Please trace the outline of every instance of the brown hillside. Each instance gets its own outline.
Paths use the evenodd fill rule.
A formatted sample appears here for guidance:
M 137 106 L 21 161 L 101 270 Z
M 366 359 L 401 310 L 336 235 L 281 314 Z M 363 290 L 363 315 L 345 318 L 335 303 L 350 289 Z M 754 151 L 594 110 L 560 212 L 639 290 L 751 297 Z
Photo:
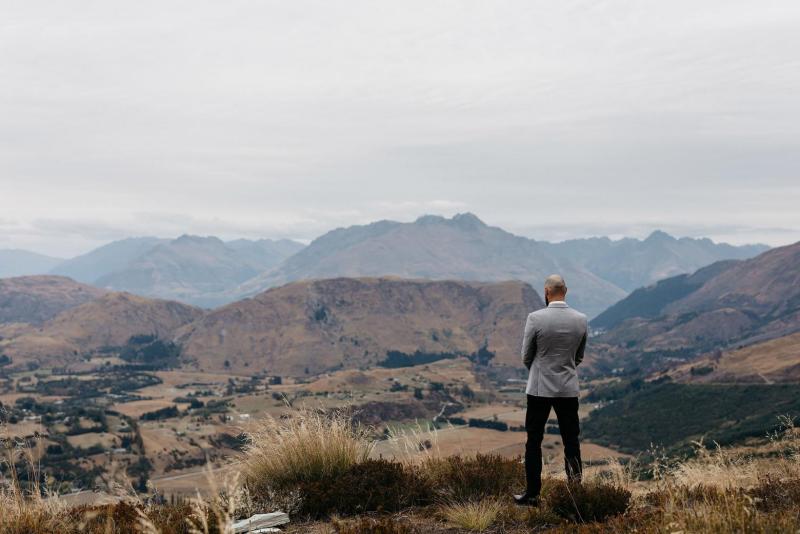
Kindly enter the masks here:
M 701 353 L 734 344 L 748 344 L 788 335 L 800 330 L 800 242 L 795 244 L 770 250 L 754 258 L 736 263 L 710 278 L 686 296 L 668 304 L 663 315 L 652 319 L 632 318 L 624 321 L 601 337 L 599 342 L 636 351 L 645 351 L 687 349 Z
M 120 346 L 126 343 L 131 336 L 139 334 L 153 334 L 170 339 L 177 328 L 199 318 L 202 314 L 201 310 L 181 303 L 144 298 L 125 293 L 107 293 L 101 297 L 63 312 L 53 319 L 40 326 L 16 328 L 0 342 L 0 351 L 12 357 L 15 364 L 34 361 L 42 365 L 62 365 L 78 355 L 106 346 Z
M 761 383 L 800 382 L 800 333 L 790 335 L 759 343 L 740 349 L 712 354 L 679 367 L 670 373 L 674 379 L 687 382 L 726 383 L 734 382 Z
M 747 310 L 765 318 L 779 318 L 784 315 L 796 311 L 800 305 L 800 242 L 795 244 L 770 250 L 754 258 L 737 263 L 730 268 L 712 278 L 699 289 L 686 297 L 670 305 L 667 309 L 671 312 L 682 312 L 688 310 L 701 311 L 726 307 Z
M 375 364 L 385 359 L 387 351 L 472 354 L 486 344 L 489 350 L 496 353 L 494 364 L 518 365 L 520 338 L 526 314 L 544 305 L 537 293 L 523 282 L 477 283 L 446 281 L 423 281 L 386 278 L 337 278 L 294 283 L 264 292 L 253 298 L 234 303 L 209 313 L 201 319 L 183 328 L 179 340 L 184 344 L 184 357 L 198 367 L 207 370 L 227 368 L 235 372 L 254 372 L 264 370 L 272 374 L 289 375 L 313 374 L 342 367 L 353 368 Z
M 63 311 L 93 300 L 105 294 L 104 290 L 76 282 L 66 277 L 58 276 L 39 275 L 0 279 L 0 323 L 26 323 L 39 324 L 54 317 Z

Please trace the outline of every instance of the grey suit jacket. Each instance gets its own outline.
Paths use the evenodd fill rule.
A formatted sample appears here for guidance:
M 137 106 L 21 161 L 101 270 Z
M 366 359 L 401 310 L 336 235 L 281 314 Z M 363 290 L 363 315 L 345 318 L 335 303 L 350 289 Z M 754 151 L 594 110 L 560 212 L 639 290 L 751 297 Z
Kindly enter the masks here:
M 547 307 L 536 311 L 528 315 L 524 333 L 522 349 L 522 361 L 529 370 L 526 394 L 544 397 L 579 397 L 579 388 L 577 367 L 583 359 L 587 336 L 587 316 L 572 309 L 564 301 L 553 301 Z

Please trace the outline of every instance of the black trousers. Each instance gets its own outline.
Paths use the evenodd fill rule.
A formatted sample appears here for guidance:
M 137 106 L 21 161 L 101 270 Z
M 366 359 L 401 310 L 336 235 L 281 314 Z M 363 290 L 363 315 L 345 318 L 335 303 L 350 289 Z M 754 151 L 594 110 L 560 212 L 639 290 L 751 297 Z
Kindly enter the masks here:
M 538 496 L 541 490 L 542 456 L 541 444 L 544 436 L 545 428 L 551 409 L 554 408 L 558 421 L 561 436 L 564 447 L 565 467 L 568 479 L 574 481 L 581 481 L 582 467 L 579 438 L 580 430 L 578 412 L 578 398 L 574 397 L 557 398 L 541 397 L 527 395 L 526 429 L 527 433 L 527 439 L 525 455 L 525 466 L 528 496 Z

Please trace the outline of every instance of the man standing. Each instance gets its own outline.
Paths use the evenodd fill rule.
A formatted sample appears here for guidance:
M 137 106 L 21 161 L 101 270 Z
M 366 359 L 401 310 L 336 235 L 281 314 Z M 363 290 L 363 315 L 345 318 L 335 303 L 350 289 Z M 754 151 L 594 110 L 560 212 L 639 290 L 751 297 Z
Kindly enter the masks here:
M 587 317 L 568 306 L 565 301 L 567 289 L 564 279 L 558 275 L 551 275 L 546 279 L 544 289 L 546 308 L 530 313 L 525 326 L 522 350 L 522 360 L 529 372 L 526 391 L 527 395 L 526 429 L 527 433 L 525 464 L 527 488 L 525 493 L 513 496 L 520 505 L 537 504 L 541 488 L 542 456 L 541 446 L 546 425 L 551 409 L 555 410 L 564 447 L 565 467 L 568 479 L 580 482 L 582 474 L 582 464 L 580 455 L 578 405 L 579 387 L 576 367 L 582 362 L 587 339 Z

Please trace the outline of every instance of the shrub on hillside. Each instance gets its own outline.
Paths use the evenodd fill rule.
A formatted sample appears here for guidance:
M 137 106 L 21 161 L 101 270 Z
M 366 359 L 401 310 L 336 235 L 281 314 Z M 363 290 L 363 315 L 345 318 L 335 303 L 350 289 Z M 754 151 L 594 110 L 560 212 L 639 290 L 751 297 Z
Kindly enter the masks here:
M 78 526 L 81 532 L 92 534 L 123 533 L 142 531 L 142 520 L 145 519 L 155 527 L 160 534 L 190 534 L 192 531 L 187 519 L 197 513 L 188 503 L 176 504 L 163 504 L 145 508 L 140 505 L 123 501 L 115 504 L 99 505 L 85 505 L 76 507 L 69 510 L 67 524 Z M 216 519 L 214 514 L 208 514 L 207 520 L 210 532 L 217 532 Z
M 342 474 L 315 480 L 299 482 L 294 488 L 300 497 L 299 513 L 304 516 L 321 517 L 328 515 L 350 515 L 378 511 L 397 511 L 413 505 L 425 504 L 430 501 L 431 491 L 425 481 L 419 477 L 415 469 L 394 461 L 368 459 L 352 466 Z
M 509 459 L 496 455 L 486 455 L 478 454 L 474 457 L 453 456 L 444 458 L 428 458 L 421 464 L 421 472 L 438 496 L 447 500 L 460 502 L 507 494 L 524 486 L 524 468 L 518 459 Z
M 352 521 L 334 521 L 333 525 L 336 534 L 415 534 L 421 531 L 412 526 L 406 521 L 399 521 L 389 516 L 376 518 L 362 517 Z
M 534 532 L 546 531 L 550 533 L 552 528 L 565 523 L 564 519 L 555 514 L 550 510 L 542 506 L 528 507 L 520 512 L 521 518 L 529 529 Z M 570 527 L 575 527 L 571 523 Z
M 759 509 L 766 512 L 783 510 L 800 507 L 800 479 L 796 479 L 782 480 L 770 477 L 767 477 L 757 486 L 747 492 L 749 496 L 753 497 Z
M 552 481 L 543 492 L 543 499 L 545 506 L 558 516 L 579 523 L 598 521 L 602 522 L 614 516 L 622 514 L 627 510 L 631 499 L 631 493 L 627 489 L 614 485 L 594 482 L 581 484 L 569 483 L 562 481 Z

